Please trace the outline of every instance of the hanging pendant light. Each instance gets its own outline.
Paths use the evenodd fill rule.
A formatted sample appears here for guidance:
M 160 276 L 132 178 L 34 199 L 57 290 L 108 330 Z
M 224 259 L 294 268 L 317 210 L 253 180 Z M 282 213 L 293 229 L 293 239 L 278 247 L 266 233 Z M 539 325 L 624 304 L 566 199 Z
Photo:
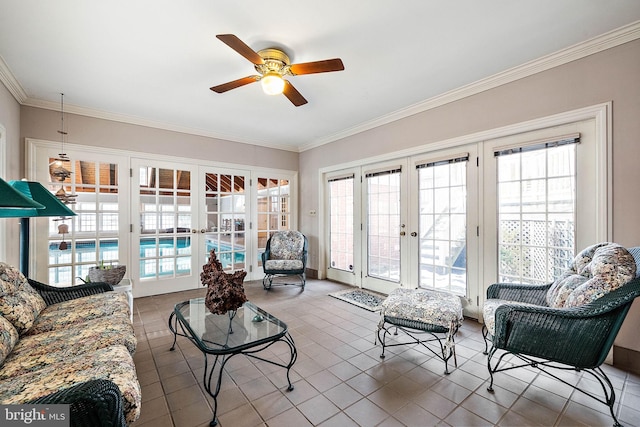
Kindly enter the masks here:
M 57 131 L 61 136 L 61 151 L 50 165 L 50 174 L 53 180 L 62 183 L 59 189 L 55 194 L 60 201 L 65 204 L 75 204 L 77 195 L 67 193 L 64 188 L 64 181 L 71 176 L 72 172 L 64 166 L 71 163 L 71 161 L 65 152 L 64 148 L 65 138 L 67 134 L 64 125 L 64 94 L 61 92 L 61 129 Z

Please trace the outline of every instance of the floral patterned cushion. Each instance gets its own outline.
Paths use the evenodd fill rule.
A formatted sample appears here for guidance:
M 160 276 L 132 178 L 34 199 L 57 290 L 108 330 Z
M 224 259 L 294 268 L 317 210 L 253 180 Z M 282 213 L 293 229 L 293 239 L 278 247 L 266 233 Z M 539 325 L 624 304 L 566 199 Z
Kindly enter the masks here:
M 137 342 L 129 317 L 121 316 L 110 316 L 107 320 L 101 318 L 93 319 L 65 329 L 26 336 L 22 337 L 0 368 L 0 380 L 34 371 L 55 363 L 59 363 L 81 354 L 94 352 L 99 349 L 115 345 L 124 345 L 132 355 L 135 350 Z
M 6 319 L 10 321 L 20 334 L 24 334 L 32 325 L 42 310 L 46 307 L 46 303 L 40 295 L 32 288 L 23 274 L 17 269 L 5 263 L 0 262 L 0 312 Z
M 449 328 L 452 323 L 458 326 L 462 325 L 463 317 L 463 312 L 461 303 L 459 297 L 444 292 L 422 289 L 417 289 L 395 288 L 382 303 L 381 316 L 386 317 L 399 318 Z
M 546 299 L 549 306 L 554 308 L 575 307 L 587 304 L 620 287 L 634 278 L 636 274 L 636 263 L 632 255 L 623 247 L 614 243 L 604 242 L 586 248 L 575 257 L 568 270 L 552 284 L 547 293 Z
M 117 313 L 128 317 L 130 312 L 127 296 L 123 293 L 113 292 L 105 292 L 58 303 L 47 306 L 40 314 L 27 333 L 27 335 L 32 335 L 48 331 L 67 328 L 70 326 L 92 319 L 115 315 Z
M 3 362 L 13 349 L 17 342 L 19 337 L 18 333 L 14 326 L 8 320 L 1 316 L 0 317 L 0 364 L 4 363 Z
M 303 255 L 304 243 L 304 235 L 298 231 L 289 230 L 287 231 L 278 231 L 272 235 L 270 245 L 270 259 L 285 260 L 301 260 Z
M 34 399 L 42 397 L 77 384 L 96 379 L 106 379 L 115 383 L 119 388 L 124 398 L 124 412 L 127 423 L 133 423 L 140 416 L 141 393 L 133 360 L 127 348 L 119 345 L 98 349 L 94 352 L 75 356 L 35 371 L 0 381 L 0 404 L 19 404 Z
M 301 270 L 303 267 L 303 262 L 300 260 L 267 260 L 264 267 L 266 270 L 275 271 L 281 270 L 282 271 Z

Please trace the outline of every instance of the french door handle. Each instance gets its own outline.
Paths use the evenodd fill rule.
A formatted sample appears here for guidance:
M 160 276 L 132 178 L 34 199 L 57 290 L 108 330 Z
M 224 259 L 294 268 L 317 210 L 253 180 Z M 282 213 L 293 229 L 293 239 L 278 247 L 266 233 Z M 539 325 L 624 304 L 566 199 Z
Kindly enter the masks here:
M 409 234 L 413 237 L 416 237 L 417 236 L 417 232 L 411 232 L 411 234 Z
M 204 228 L 200 230 L 200 233 L 206 233 L 206 228 L 205 230 Z
M 406 234 L 406 232 L 405 231 L 401 231 L 400 234 L 400 236 L 405 236 Z

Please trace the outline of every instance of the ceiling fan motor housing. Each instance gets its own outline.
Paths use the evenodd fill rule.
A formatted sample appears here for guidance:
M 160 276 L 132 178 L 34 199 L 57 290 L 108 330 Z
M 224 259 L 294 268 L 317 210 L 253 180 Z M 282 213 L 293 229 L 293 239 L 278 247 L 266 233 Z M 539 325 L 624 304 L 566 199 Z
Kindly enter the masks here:
M 264 49 L 257 52 L 259 56 L 263 58 L 264 62 L 263 64 L 256 64 L 255 69 L 262 75 L 275 72 L 283 76 L 289 74 L 290 59 L 283 51 L 273 48 L 267 48 L 269 49 Z

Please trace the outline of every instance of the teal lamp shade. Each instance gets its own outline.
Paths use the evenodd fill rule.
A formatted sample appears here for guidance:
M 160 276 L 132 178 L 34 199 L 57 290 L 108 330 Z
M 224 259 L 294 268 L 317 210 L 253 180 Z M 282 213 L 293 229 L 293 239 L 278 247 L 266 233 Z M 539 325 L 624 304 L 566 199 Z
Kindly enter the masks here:
M 37 182 L 25 181 L 9 181 L 9 185 L 17 192 L 44 207 L 40 208 L 26 208 L 0 209 L 0 216 L 20 218 L 20 270 L 25 276 L 29 278 L 29 243 L 30 239 L 29 234 L 29 217 L 58 217 L 75 216 L 76 214 L 59 200 L 59 199 L 41 184 Z M 6 214 L 7 211 L 12 211 L 10 215 Z
M 45 206 L 28 197 L 0 178 L 0 217 L 21 217 L 24 209 L 36 210 L 37 209 L 43 209 Z
M 8 182 L 13 188 L 32 200 L 44 206 L 42 209 L 18 209 L 16 214 L 11 216 L 18 217 L 55 217 L 59 216 L 64 217 L 77 215 L 59 200 L 54 194 L 38 182 L 26 181 L 19 181 L 15 180 Z

